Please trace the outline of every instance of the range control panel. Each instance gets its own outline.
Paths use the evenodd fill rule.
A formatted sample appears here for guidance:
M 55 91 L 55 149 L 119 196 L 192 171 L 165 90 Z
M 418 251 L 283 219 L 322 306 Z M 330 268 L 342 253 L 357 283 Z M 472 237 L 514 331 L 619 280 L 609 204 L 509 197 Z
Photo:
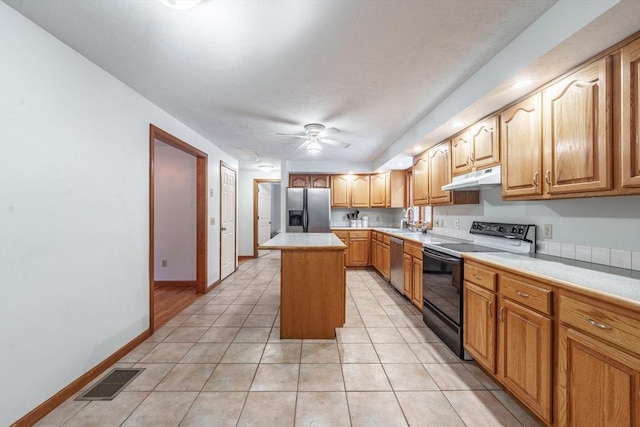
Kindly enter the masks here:
M 475 234 L 521 240 L 529 242 L 535 241 L 535 225 L 499 223 L 475 221 L 471 225 L 470 233 Z

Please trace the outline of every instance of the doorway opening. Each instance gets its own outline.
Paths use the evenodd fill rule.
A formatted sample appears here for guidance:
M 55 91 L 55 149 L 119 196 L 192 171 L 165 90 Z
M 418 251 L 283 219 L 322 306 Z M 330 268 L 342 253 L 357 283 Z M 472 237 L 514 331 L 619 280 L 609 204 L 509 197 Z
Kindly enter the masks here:
M 153 125 L 150 125 L 150 148 L 149 237 L 149 263 L 150 329 L 152 333 L 206 292 L 207 262 L 207 154 Z M 176 203 L 175 197 L 185 198 Z
M 253 229 L 254 231 L 254 249 L 253 254 L 254 258 L 261 257 L 271 252 L 267 250 L 258 250 L 258 246 L 281 232 L 281 181 L 278 179 L 254 179 L 253 203 L 254 219 Z

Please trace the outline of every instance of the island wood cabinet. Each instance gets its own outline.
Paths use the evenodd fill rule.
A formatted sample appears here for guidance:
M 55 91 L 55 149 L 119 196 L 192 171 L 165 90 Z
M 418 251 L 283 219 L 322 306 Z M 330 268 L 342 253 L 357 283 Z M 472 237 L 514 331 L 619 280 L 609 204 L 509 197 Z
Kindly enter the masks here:
M 563 79 L 506 110 L 501 115 L 501 133 L 503 197 L 509 199 L 531 199 L 588 196 L 590 192 L 607 191 L 613 188 L 612 107 L 611 56 L 607 56 L 580 69 Z
M 560 296 L 558 354 L 558 425 L 581 427 L 601 426 L 640 427 L 640 315 L 638 311 L 631 311 L 583 296 L 563 291 Z
M 357 207 L 366 208 L 370 206 L 370 184 L 369 175 L 331 175 L 331 207 Z
M 412 303 L 416 307 L 421 310 L 423 309 L 423 284 L 422 279 L 423 269 L 422 244 L 404 240 L 403 266 L 404 280 L 404 294 Z
M 621 99 L 621 126 L 620 130 L 621 152 L 621 187 L 630 192 L 640 193 L 640 39 L 637 39 L 621 49 L 621 72 L 622 78 Z
M 451 143 L 452 173 L 453 176 L 464 174 L 480 168 L 490 167 L 499 163 L 500 157 L 497 116 L 493 116 L 474 125 L 468 129 L 452 138 Z
M 330 175 L 313 175 L 293 174 L 289 174 L 289 187 L 294 188 L 330 188 Z

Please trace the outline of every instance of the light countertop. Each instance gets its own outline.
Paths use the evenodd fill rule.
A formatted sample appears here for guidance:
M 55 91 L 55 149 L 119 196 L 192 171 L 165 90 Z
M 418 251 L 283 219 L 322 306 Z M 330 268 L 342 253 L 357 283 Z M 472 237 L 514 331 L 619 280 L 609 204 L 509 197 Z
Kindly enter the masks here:
M 259 249 L 291 250 L 296 249 L 300 250 L 309 249 L 340 250 L 346 249 L 346 245 L 333 233 L 280 233 L 264 243 L 259 245 Z
M 633 278 L 595 270 L 568 265 L 561 262 L 540 259 L 523 255 L 507 253 L 467 253 L 462 256 L 466 259 L 493 264 L 500 268 L 504 268 L 514 272 L 534 276 L 540 279 L 550 281 L 566 289 L 586 290 L 605 297 L 612 297 L 620 302 L 629 303 L 630 308 L 640 309 L 640 280 Z

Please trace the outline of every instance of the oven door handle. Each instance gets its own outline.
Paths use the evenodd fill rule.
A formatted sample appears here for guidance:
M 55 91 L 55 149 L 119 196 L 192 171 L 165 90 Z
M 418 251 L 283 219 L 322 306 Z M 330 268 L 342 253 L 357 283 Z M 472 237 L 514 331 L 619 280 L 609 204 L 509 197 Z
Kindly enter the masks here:
M 457 263 L 461 262 L 461 259 L 444 255 L 435 251 L 426 249 L 423 248 L 423 255 L 424 255 L 437 260 L 450 263 Z

